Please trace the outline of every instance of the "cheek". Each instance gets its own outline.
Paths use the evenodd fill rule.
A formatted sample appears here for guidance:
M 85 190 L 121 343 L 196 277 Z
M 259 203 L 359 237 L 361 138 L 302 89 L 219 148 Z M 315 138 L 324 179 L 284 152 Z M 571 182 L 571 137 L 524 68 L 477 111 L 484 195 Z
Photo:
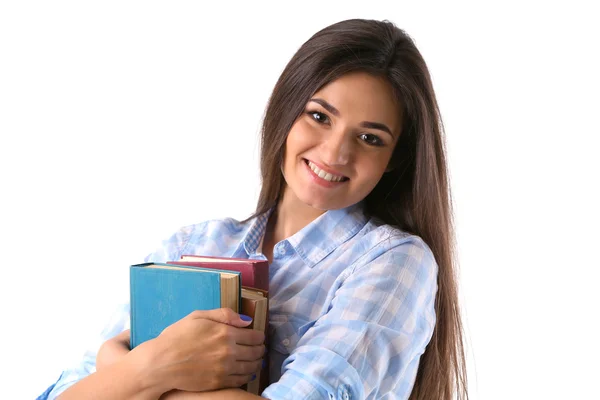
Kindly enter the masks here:
M 365 157 L 361 160 L 359 168 L 363 171 L 363 184 L 371 187 L 375 187 L 378 182 L 385 172 L 388 165 L 391 154 L 379 154 L 375 156 L 369 155 L 369 157 Z
M 314 133 L 310 126 L 302 120 L 298 120 L 292 127 L 286 141 L 286 156 L 295 157 L 311 147 L 311 143 L 315 143 L 313 137 Z

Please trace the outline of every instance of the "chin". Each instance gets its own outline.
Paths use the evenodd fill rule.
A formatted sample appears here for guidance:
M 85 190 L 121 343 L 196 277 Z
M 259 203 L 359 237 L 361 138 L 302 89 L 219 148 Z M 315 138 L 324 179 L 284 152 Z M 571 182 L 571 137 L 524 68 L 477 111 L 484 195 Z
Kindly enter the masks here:
M 314 209 L 325 212 L 325 211 L 343 209 L 351 204 L 342 204 L 339 202 L 328 200 L 319 201 L 312 198 L 310 199 L 302 200 L 302 202 Z
M 313 209 L 323 212 L 331 210 L 336 210 L 345 208 L 359 202 L 357 201 L 352 202 L 343 201 L 344 193 L 337 193 L 337 195 L 329 196 L 323 196 L 320 189 L 313 191 L 309 189 L 311 182 L 306 182 L 305 184 L 290 186 L 288 183 L 287 187 L 300 203 L 305 205 Z M 293 190 L 295 186 L 297 190 Z

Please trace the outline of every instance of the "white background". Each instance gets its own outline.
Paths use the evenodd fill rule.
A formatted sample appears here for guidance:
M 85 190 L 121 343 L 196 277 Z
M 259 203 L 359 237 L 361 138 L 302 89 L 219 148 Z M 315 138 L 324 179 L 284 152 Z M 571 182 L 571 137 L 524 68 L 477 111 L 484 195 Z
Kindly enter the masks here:
M 61 370 L 77 360 L 102 327 L 115 304 L 128 298 L 128 265 L 138 262 L 180 226 L 218 217 L 244 218 L 252 212 L 258 193 L 258 132 L 266 101 L 282 69 L 298 47 L 321 27 L 353 17 L 390 19 L 414 38 L 430 68 L 446 127 L 459 244 L 461 297 L 468 345 L 470 392 L 472 399 L 552 399 L 599 398 L 598 306 L 597 281 L 599 277 L 598 148 L 599 39 L 598 14 L 586 3 L 446 4 L 372 1 L 364 2 L 224 2 L 218 6 L 195 2 L 51 2 L 5 1 L 0 4 L 0 324 L 0 398 L 33 399 L 58 377 Z

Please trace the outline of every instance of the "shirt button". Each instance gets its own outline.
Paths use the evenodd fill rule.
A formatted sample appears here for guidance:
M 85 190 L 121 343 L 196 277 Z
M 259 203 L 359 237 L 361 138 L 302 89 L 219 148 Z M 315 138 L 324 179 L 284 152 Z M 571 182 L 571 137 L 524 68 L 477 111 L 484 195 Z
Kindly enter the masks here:
M 280 244 L 279 246 L 278 244 L 278 248 L 277 250 L 280 255 L 284 255 L 286 251 L 285 246 L 284 244 Z
M 290 340 L 287 338 L 286 338 L 282 340 L 282 344 L 287 347 L 288 346 L 290 345 Z

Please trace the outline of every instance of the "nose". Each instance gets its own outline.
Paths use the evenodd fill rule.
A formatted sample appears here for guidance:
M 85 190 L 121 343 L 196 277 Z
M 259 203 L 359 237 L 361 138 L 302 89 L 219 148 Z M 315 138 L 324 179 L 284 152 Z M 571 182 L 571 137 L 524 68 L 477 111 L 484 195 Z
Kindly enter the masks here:
M 331 166 L 348 164 L 351 158 L 352 152 L 352 144 L 347 135 L 342 132 L 336 132 L 330 134 L 322 144 L 321 149 L 321 161 L 326 164 Z

